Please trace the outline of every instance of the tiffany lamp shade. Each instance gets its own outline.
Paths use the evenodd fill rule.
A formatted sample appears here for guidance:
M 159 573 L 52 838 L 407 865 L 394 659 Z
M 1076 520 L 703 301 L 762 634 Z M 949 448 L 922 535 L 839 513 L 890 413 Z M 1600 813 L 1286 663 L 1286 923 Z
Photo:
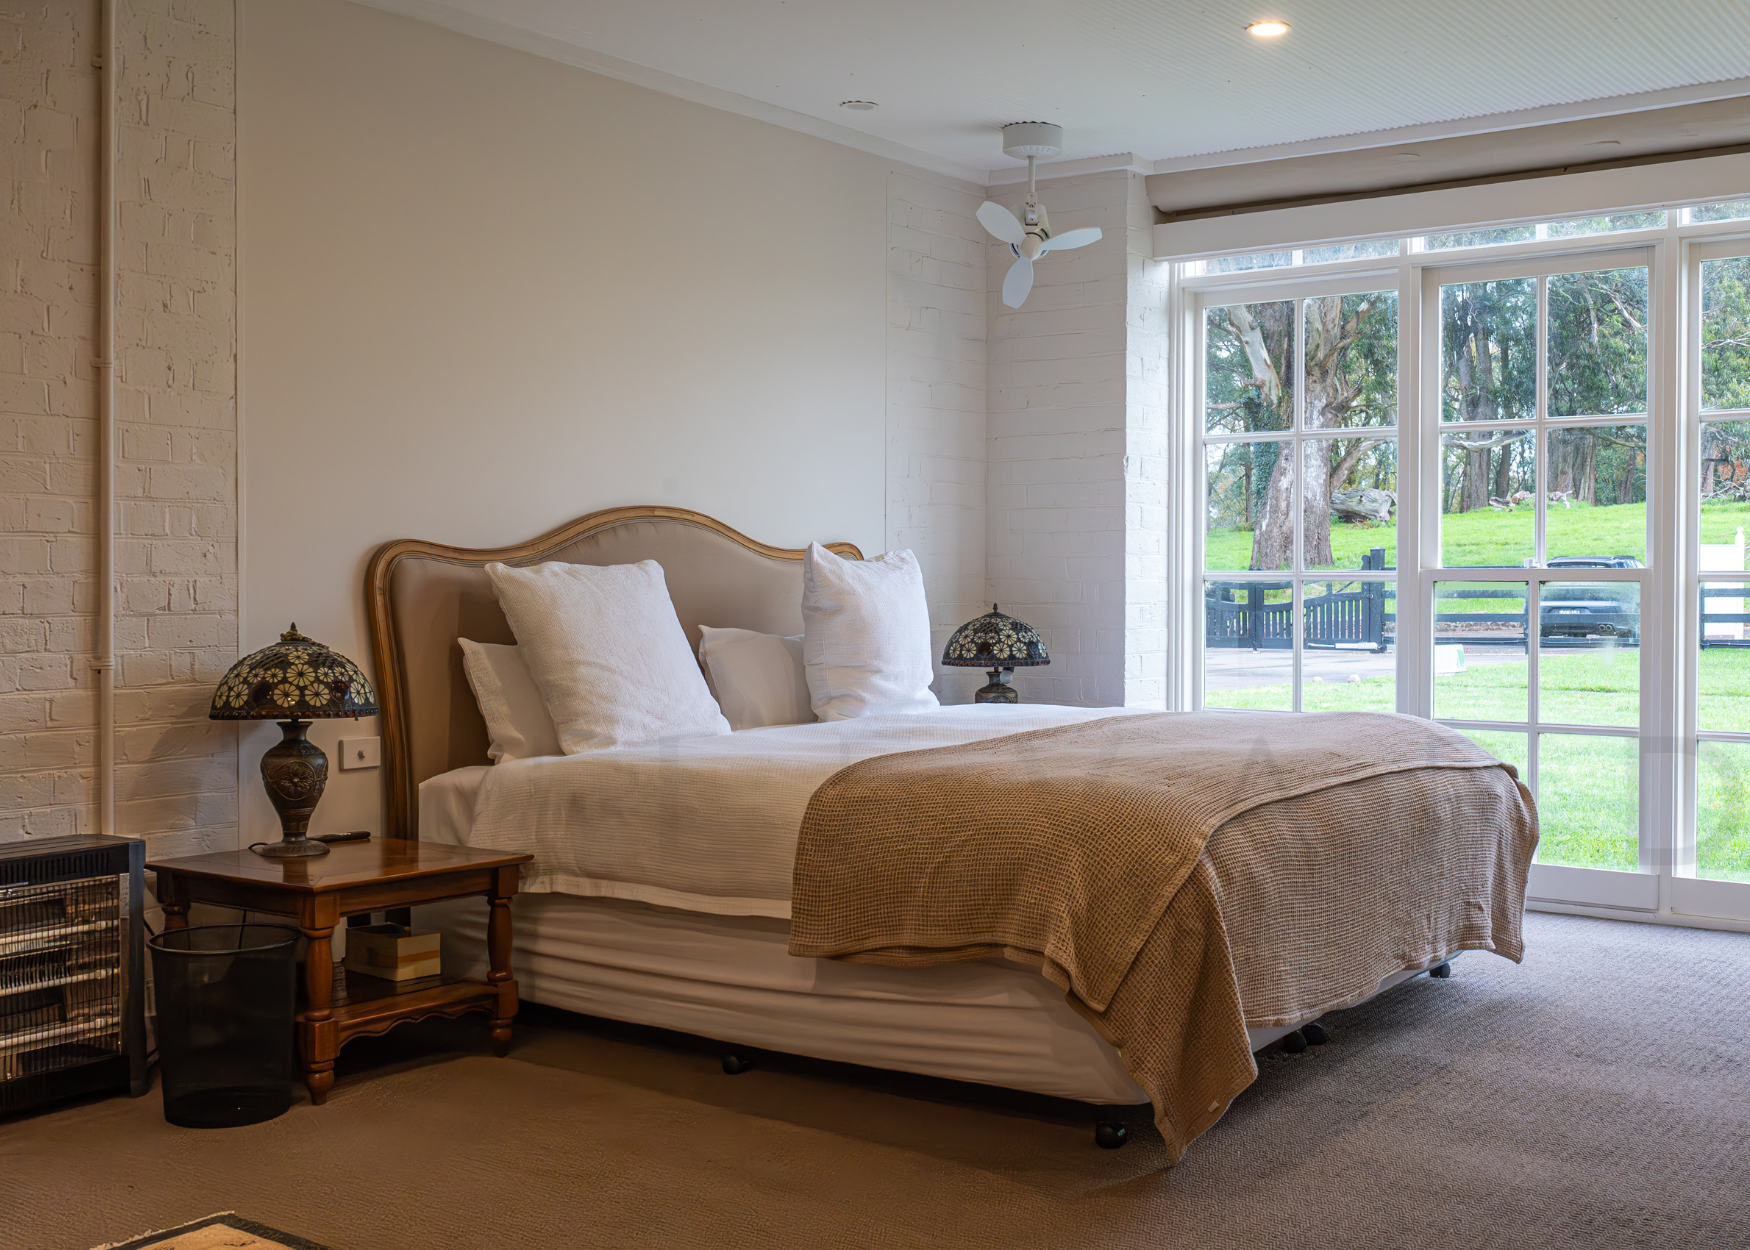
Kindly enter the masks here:
M 281 820 L 283 840 L 263 846 L 258 853 L 273 859 L 293 859 L 326 855 L 329 847 L 307 836 L 310 819 L 325 788 L 329 768 L 326 754 L 305 736 L 311 720 L 375 715 L 378 710 L 373 689 L 359 668 L 350 660 L 297 632 L 295 622 L 277 643 L 239 660 L 225 675 L 215 693 L 208 717 L 215 720 L 278 720 L 283 740 L 268 750 L 260 762 L 265 789 Z
M 943 653 L 942 662 L 945 666 L 981 667 L 989 669 L 990 682 L 974 694 L 977 703 L 1018 703 L 1018 692 L 1008 683 L 1007 674 L 1017 667 L 1048 665 L 1050 661 L 1045 647 L 1037 632 L 1030 626 L 999 611 L 993 602 L 992 611 L 961 626 L 950 639 Z

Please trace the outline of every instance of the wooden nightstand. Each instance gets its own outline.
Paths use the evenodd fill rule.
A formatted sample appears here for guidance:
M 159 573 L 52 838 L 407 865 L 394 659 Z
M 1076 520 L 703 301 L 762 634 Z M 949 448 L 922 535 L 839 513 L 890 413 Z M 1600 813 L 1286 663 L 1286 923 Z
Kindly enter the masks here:
M 519 869 L 532 855 L 375 837 L 367 842 L 334 844 L 329 854 L 315 859 L 269 860 L 244 850 L 149 862 L 169 928 L 185 928 L 190 904 L 201 903 L 291 916 L 309 940 L 297 1029 L 305 1079 L 315 1104 L 322 1105 L 333 1082 L 333 1065 L 341 1047 L 354 1037 L 381 1034 L 404 1022 L 436 1016 L 453 1017 L 477 1011 L 490 1015 L 495 1053 L 507 1052 L 517 1005 L 517 984 L 512 975 L 510 901 L 518 889 Z M 472 895 L 485 895 L 490 907 L 488 938 L 490 971 L 485 982 L 433 978 L 399 983 L 346 971 L 336 978 L 330 943 L 332 931 L 343 917 Z

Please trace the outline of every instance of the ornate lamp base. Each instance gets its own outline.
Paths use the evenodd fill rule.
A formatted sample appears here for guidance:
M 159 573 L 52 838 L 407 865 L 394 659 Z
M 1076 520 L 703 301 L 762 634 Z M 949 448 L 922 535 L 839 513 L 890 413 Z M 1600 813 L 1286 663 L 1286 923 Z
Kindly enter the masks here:
M 988 671 L 990 682 L 976 691 L 974 697 L 976 703 L 1018 704 L 1018 691 L 1008 683 L 1008 675 L 1011 670 L 994 668 Z
M 265 788 L 282 824 L 282 841 L 262 846 L 256 853 L 268 858 L 293 859 L 323 856 L 330 852 L 327 844 L 307 838 L 309 821 L 325 788 L 328 772 L 328 760 L 324 752 L 305 737 L 310 722 L 296 719 L 278 722 L 282 730 L 282 741 L 268 750 L 261 759 L 261 770 Z

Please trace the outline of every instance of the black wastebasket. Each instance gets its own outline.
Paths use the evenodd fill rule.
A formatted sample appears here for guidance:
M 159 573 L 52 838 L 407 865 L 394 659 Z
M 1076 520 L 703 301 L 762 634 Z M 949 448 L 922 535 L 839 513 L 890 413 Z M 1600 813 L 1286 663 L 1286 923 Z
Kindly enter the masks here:
M 167 931 L 150 939 L 157 1014 L 156 1035 L 160 1059 L 165 1119 L 184 1127 L 223 1127 L 258 1123 L 286 1112 L 293 1098 L 294 1030 L 298 929 L 283 925 L 247 923 L 199 926 Z

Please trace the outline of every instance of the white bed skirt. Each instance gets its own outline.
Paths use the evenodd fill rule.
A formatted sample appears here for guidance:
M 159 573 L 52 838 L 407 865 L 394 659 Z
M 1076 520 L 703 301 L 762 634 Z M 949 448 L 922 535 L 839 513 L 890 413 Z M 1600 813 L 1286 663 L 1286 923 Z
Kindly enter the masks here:
M 791 957 L 787 921 L 697 914 L 610 900 L 547 894 L 519 896 L 513 903 L 513 963 L 522 1000 L 781 1052 L 1027 1091 L 1098 1104 L 1139 1104 L 1148 1098 L 1126 1073 L 1118 1053 L 1065 1000 L 1063 993 L 1031 968 L 996 962 L 955 964 L 907 970 Z M 416 924 L 441 930 L 446 974 L 484 977 L 486 908 L 477 898 L 418 908 Z M 1262 1048 L 1290 1029 L 1251 1030 L 1252 1048 Z M 1380 990 L 1415 974 L 1406 972 L 1387 978 Z

